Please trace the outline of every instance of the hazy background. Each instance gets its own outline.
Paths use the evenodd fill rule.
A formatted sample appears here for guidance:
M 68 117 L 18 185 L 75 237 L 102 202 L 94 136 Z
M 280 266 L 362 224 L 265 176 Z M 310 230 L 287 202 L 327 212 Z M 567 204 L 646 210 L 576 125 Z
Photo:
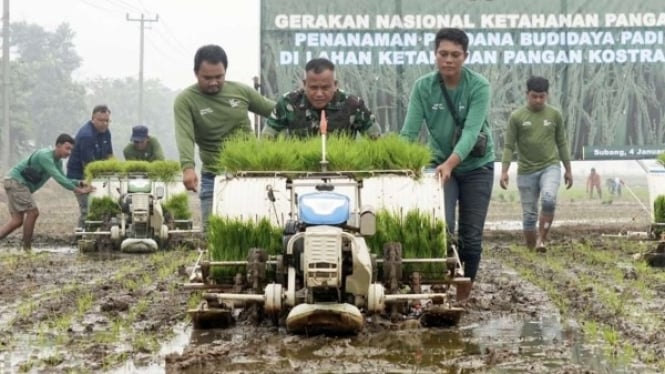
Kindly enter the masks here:
M 123 147 L 128 144 L 132 126 L 141 122 L 149 127 L 151 134 L 158 137 L 168 158 L 177 160 L 172 108 L 174 98 L 184 88 L 194 83 L 193 58 L 197 49 L 204 44 L 219 44 L 226 50 L 229 57 L 228 80 L 239 81 L 251 86 L 253 77 L 259 75 L 259 0 L 240 1 L 218 0 L 165 1 L 149 0 L 64 0 L 55 2 L 42 0 L 10 0 L 9 12 L 10 24 L 10 158 L 0 160 L 0 172 L 4 174 L 3 166 L 10 167 L 36 149 L 52 145 L 56 136 L 63 132 L 73 134 L 91 117 L 91 109 L 98 104 L 107 104 L 112 110 L 110 127 L 115 155 L 121 155 Z M 142 15 L 153 22 L 145 22 L 144 39 L 143 119 L 139 121 L 140 22 L 127 19 L 139 20 Z
M 193 58 L 196 49 L 202 45 L 212 43 L 221 45 L 229 54 L 229 68 L 227 78 L 251 84 L 253 76 L 259 75 L 259 0 L 191 0 L 185 1 L 163 0 L 10 0 L 10 23 L 23 21 L 40 25 L 50 32 L 62 23 L 68 23 L 76 34 L 74 41 L 75 48 L 82 59 L 81 67 L 74 73 L 77 79 L 104 77 L 138 77 L 139 63 L 139 22 L 128 22 L 126 16 L 137 20 L 143 14 L 152 20 L 158 15 L 159 21 L 146 23 L 144 73 L 146 79 L 152 78 L 161 80 L 167 87 L 178 90 L 194 83 Z
M 58 132 L 74 132 L 89 118 L 92 105 L 103 102 L 109 104 L 113 110 L 111 128 L 115 150 L 118 155 L 129 139 L 131 128 L 137 121 L 139 54 L 139 22 L 128 21 L 127 16 L 137 20 L 142 14 L 148 19 L 158 18 L 157 22 L 147 22 L 145 31 L 144 84 L 144 121 L 159 138 L 169 158 L 177 159 L 173 129 L 172 101 L 179 91 L 195 82 L 193 71 L 193 56 L 197 48 L 204 44 L 215 43 L 225 48 L 229 56 L 228 79 L 252 85 L 252 78 L 260 74 L 260 0 L 201 0 L 179 1 L 137 0 L 10 0 L 10 22 L 12 26 L 22 23 L 34 32 L 34 26 L 50 37 L 66 24 L 72 33 L 71 42 L 66 52 L 78 57 L 71 70 L 71 82 L 54 80 L 49 69 L 63 65 L 57 60 L 51 66 L 31 65 L 35 59 L 51 52 L 41 38 L 29 45 L 12 33 L 12 115 L 12 144 L 12 163 L 24 157 L 37 147 L 50 145 Z M 603 178 L 622 176 L 633 179 L 633 183 L 646 184 L 645 174 L 635 161 L 574 161 L 576 185 L 583 186 L 590 167 L 595 167 Z M 53 90 L 70 83 L 74 86 L 67 96 Z M 36 56 L 29 56 L 29 52 L 39 49 Z M 30 97 L 19 98 L 28 92 Z M 511 171 L 516 172 L 516 164 Z

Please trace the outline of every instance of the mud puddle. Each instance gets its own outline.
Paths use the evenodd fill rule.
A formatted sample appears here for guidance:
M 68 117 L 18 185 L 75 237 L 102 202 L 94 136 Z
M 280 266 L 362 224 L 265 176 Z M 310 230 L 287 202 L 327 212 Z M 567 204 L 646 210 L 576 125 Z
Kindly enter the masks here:
M 367 331 L 355 337 L 293 336 L 280 329 L 249 327 L 236 327 L 226 330 L 196 331 L 192 333 L 190 344 L 181 355 L 170 355 L 166 357 L 167 373 L 210 373 L 220 370 L 233 373 L 250 372 L 284 373 L 293 372 L 448 373 L 486 372 L 490 370 L 507 373 L 546 372 L 630 372 L 615 363 L 608 363 L 602 353 L 584 343 L 581 333 L 565 331 L 556 314 L 539 320 L 523 320 L 507 317 L 466 325 L 453 329 L 427 329 L 421 328 L 402 330 L 397 325 L 388 330 Z
M 422 328 L 412 323 L 391 324 L 380 320 L 369 320 L 363 332 L 353 337 L 300 336 L 290 335 L 282 328 L 263 326 L 236 326 L 223 330 L 192 331 L 189 345 L 182 352 L 166 355 L 166 373 L 209 373 L 221 371 L 231 373 L 259 372 L 274 373 L 300 372 L 437 373 L 501 372 L 508 373 L 539 372 L 619 372 L 626 371 L 622 363 L 608 361 L 604 353 L 586 342 L 579 324 L 573 321 L 563 322 L 555 307 L 542 290 L 520 279 L 516 273 L 493 259 L 484 260 L 470 308 L 458 327 L 446 329 Z
M 176 285 L 187 278 L 182 268 L 195 263 L 196 252 L 173 251 L 146 255 L 127 255 L 115 253 L 85 254 L 60 250 L 60 245 L 30 253 L 0 251 L 0 368 L 6 372 L 216 373 L 221 372 L 340 372 L 509 373 L 540 372 L 568 373 L 663 372 L 658 360 L 665 348 L 662 293 L 657 286 L 665 283 L 665 273 L 635 267 L 629 256 L 640 248 L 610 243 L 594 243 L 586 250 L 578 249 L 569 234 L 583 242 L 602 234 L 596 227 L 576 227 L 574 232 L 558 229 L 557 247 L 538 257 L 514 247 L 521 240 L 519 233 L 491 232 L 469 308 L 458 327 L 450 329 L 427 329 L 409 324 L 391 324 L 378 320 L 370 321 L 362 333 L 354 337 L 295 336 L 273 326 L 238 325 L 226 330 L 192 331 L 185 314 L 191 294 L 178 289 Z M 640 297 L 630 301 L 635 307 L 625 306 L 619 302 L 635 294 Z M 612 253 L 618 258 L 604 259 Z

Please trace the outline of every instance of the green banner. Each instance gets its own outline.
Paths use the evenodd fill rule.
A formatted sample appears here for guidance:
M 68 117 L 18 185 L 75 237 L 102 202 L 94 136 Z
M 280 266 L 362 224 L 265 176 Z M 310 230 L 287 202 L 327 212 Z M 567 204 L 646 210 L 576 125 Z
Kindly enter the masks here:
M 573 158 L 581 159 L 586 146 L 662 145 L 665 134 L 665 5 L 662 0 L 560 0 L 544 1 L 522 0 L 459 0 L 454 2 L 438 0 L 345 0 L 327 1 L 263 0 L 261 10 L 261 74 L 264 95 L 275 98 L 300 86 L 306 62 L 313 57 L 327 57 L 336 63 L 340 88 L 361 96 L 376 115 L 384 131 L 399 131 L 402 125 L 412 84 L 420 76 L 434 69 L 433 39 L 437 30 L 443 27 L 461 27 L 470 35 L 468 66 L 486 76 L 492 84 L 492 105 L 491 118 L 500 154 L 503 143 L 503 134 L 510 112 L 525 104 L 525 80 L 532 75 L 543 75 L 551 81 L 550 103 L 562 110 L 567 126 Z

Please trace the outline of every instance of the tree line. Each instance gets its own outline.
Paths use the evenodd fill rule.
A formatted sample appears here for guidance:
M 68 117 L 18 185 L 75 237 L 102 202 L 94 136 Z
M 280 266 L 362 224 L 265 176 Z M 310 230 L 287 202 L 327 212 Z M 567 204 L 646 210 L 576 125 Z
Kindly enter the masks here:
M 10 160 L 1 160 L 0 165 L 7 164 L 11 166 L 36 149 L 53 145 L 58 134 L 65 132 L 74 136 L 79 127 L 90 119 L 92 108 L 97 104 L 104 103 L 112 109 L 111 126 L 115 155 L 122 154 L 122 149 L 129 140 L 132 126 L 137 125 L 138 111 L 138 80 L 132 77 L 122 78 L 97 78 L 78 81 L 73 78 L 75 72 L 81 65 L 82 60 L 73 43 L 75 33 L 67 23 L 63 23 L 51 32 L 38 25 L 24 22 L 11 23 L 10 40 L 11 49 L 9 98 L 10 108 Z M 165 86 L 158 80 L 145 80 L 144 85 L 144 124 L 149 127 L 152 134 L 157 134 L 168 158 L 175 159 L 177 154 L 173 132 L 173 117 L 172 104 L 177 92 Z M 0 138 L 0 144 L 6 144 L 5 140 Z

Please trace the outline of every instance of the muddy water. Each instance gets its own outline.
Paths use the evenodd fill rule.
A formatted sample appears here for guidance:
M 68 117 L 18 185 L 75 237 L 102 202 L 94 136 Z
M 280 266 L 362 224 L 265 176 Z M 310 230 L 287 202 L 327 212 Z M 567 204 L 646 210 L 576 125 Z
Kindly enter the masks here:
M 394 372 L 433 372 L 440 373 L 485 372 L 490 367 L 506 373 L 538 372 L 554 370 L 588 369 L 603 372 L 621 371 L 621 367 L 606 364 L 602 355 L 584 345 L 578 333 L 565 333 L 557 315 L 550 315 L 537 320 L 526 320 L 504 317 L 451 329 L 401 329 L 397 326 L 381 331 L 365 332 L 356 337 L 308 337 L 292 336 L 280 329 L 249 327 L 244 326 L 223 330 L 193 331 L 183 360 L 168 359 L 167 371 L 187 373 L 213 372 L 215 365 L 223 365 L 223 372 Z M 223 356 L 227 359 L 222 363 L 219 356 Z M 145 372 L 152 372 L 152 368 L 146 368 Z
M 233 373 L 256 372 L 290 372 L 449 373 L 496 372 L 504 373 L 547 372 L 575 373 L 588 371 L 602 373 L 633 372 L 623 364 L 609 360 L 605 352 L 585 342 L 580 326 L 573 321 L 562 322 L 554 307 L 541 290 L 517 278 L 516 273 L 491 260 L 483 262 L 481 275 L 476 285 L 478 290 L 467 313 L 457 328 L 441 329 L 427 329 L 411 323 L 392 324 L 379 319 L 369 320 L 364 331 L 355 337 L 296 336 L 288 335 L 282 328 L 242 325 L 223 330 L 191 331 L 189 345 L 181 352 L 166 356 L 166 373 L 204 373 L 220 371 Z

